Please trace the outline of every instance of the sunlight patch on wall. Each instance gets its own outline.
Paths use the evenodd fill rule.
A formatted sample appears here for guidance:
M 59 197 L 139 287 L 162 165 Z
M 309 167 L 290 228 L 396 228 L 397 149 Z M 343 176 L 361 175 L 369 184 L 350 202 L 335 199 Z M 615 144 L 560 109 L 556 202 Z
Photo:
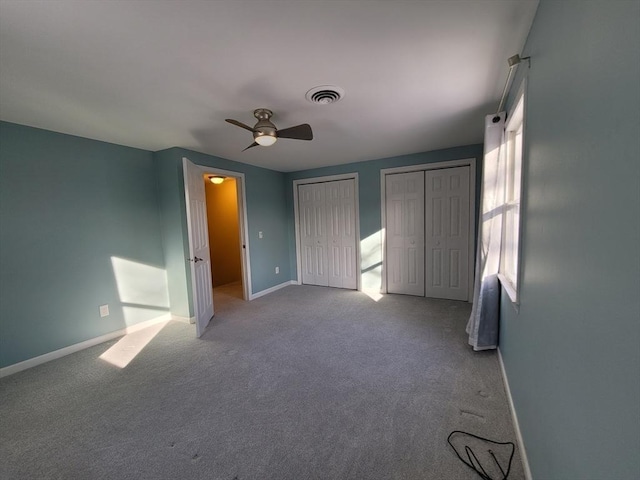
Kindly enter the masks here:
M 384 230 L 380 230 L 360 241 L 361 263 L 361 288 L 364 293 L 377 302 L 382 298 L 381 290 L 382 286 L 382 239 L 384 234 Z
M 164 269 L 117 257 L 111 257 L 112 264 L 119 297 L 122 307 L 125 323 L 129 325 L 152 319 L 167 313 L 170 305 L 169 300 L 167 273 Z
M 125 368 L 145 347 L 164 327 L 170 320 L 165 320 L 145 328 L 137 330 L 127 334 L 100 356 L 99 358 L 111 364 L 120 368 Z

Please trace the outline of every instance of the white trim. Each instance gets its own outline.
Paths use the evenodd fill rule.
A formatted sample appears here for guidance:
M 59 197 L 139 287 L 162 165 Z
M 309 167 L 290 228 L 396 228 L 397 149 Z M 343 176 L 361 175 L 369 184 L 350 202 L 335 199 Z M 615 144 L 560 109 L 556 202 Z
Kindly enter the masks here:
M 506 392 L 515 432 L 525 477 L 525 480 L 532 480 L 532 476 L 525 447 L 516 412 L 504 364 L 500 348 L 498 348 L 498 358 Z
M 524 222 L 523 213 L 526 207 L 525 182 L 525 169 L 528 165 L 526 153 L 526 145 L 527 136 L 525 128 L 527 110 L 528 106 L 527 85 L 527 78 L 525 77 L 522 81 L 515 96 L 511 111 L 507 113 L 507 120 L 505 126 L 505 133 L 513 129 L 513 124 L 520 122 L 520 127 L 522 131 L 520 171 L 521 171 L 520 180 L 519 215 L 517 258 L 517 269 L 515 281 L 515 286 L 509 277 L 499 272 L 499 277 L 515 309 L 518 310 L 520 301 L 520 291 L 523 267 L 522 262 L 523 258 L 524 228 Z M 504 246 L 504 241 L 505 229 L 503 223 L 502 233 L 503 237 L 501 240 Z M 501 265 L 504 253 L 501 246 L 500 256 L 501 258 Z
M 293 181 L 294 185 L 305 184 L 319 183 L 323 183 L 333 181 L 345 180 L 355 178 L 357 178 L 358 174 L 356 171 L 352 173 L 340 174 L 324 176 L 320 177 L 311 177 L 299 179 Z
M 26 360 L 6 367 L 0 368 L 0 378 L 8 376 L 19 372 L 63 357 L 125 335 L 136 332 L 153 325 L 171 320 L 172 316 L 168 313 L 155 318 L 103 335 L 38 356 Z
M 448 168 L 453 168 L 463 166 L 471 166 L 475 168 L 476 158 L 472 157 L 470 158 L 455 160 L 412 165 L 382 169 L 380 171 L 381 175 L 403 173 L 407 173 L 416 171 L 433 170 Z
M 291 280 L 269 288 L 253 294 L 250 300 L 253 300 L 258 298 L 269 294 L 286 287 L 292 285 L 297 284 L 295 281 Z
M 194 324 L 195 322 L 195 316 L 191 317 L 187 317 L 174 315 L 172 313 L 171 318 L 171 319 L 178 322 L 190 324 Z
M 381 186 L 380 209 L 381 207 L 381 231 L 385 233 L 381 236 L 382 260 L 381 289 L 381 293 L 387 293 L 386 268 L 386 175 L 419 171 L 434 170 L 467 166 L 469 167 L 469 206 L 470 210 L 469 221 L 469 257 L 468 276 L 469 280 L 468 289 L 468 302 L 473 302 L 473 296 L 475 269 L 475 241 L 476 231 L 475 227 L 476 207 L 476 157 L 456 160 L 430 163 L 382 169 L 380 170 Z
M 502 287 L 510 298 L 511 303 L 518 312 L 519 309 L 519 304 L 518 291 L 509 278 L 505 275 L 501 273 L 498 273 L 498 278 L 500 282 Z
M 298 192 L 298 186 L 301 185 L 317 183 L 323 183 L 342 180 L 354 180 L 354 193 L 356 248 L 356 290 L 361 291 L 361 277 L 362 261 L 360 255 L 360 225 L 359 221 L 360 217 L 359 210 L 359 179 L 357 171 L 352 173 L 331 175 L 327 176 L 306 178 L 293 181 L 293 194 L 295 241 L 297 269 L 296 268 L 297 279 L 296 284 L 302 284 L 301 257 L 301 251 L 299 227 Z
M 229 177 L 233 177 L 236 181 L 237 189 L 239 220 L 241 261 L 243 292 L 244 299 L 249 300 L 253 299 L 251 281 L 250 254 L 249 244 L 248 225 L 245 179 L 244 173 L 196 164 L 199 166 L 204 175 L 223 175 Z

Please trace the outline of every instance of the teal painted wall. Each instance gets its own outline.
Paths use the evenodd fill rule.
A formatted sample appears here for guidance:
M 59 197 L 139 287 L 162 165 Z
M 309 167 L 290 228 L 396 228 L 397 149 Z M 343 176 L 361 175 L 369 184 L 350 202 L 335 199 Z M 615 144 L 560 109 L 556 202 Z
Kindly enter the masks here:
M 286 192 L 288 215 L 288 239 L 292 280 L 297 278 L 297 267 L 295 237 L 295 224 L 293 200 L 293 181 L 301 179 L 351 173 L 358 173 L 359 198 L 359 211 L 361 250 L 363 277 L 363 285 L 373 290 L 380 288 L 381 267 L 379 263 L 381 247 L 379 233 L 381 229 L 381 169 L 472 158 L 476 158 L 476 205 L 479 204 L 481 169 L 483 146 L 479 144 L 401 156 L 288 173 L 286 175 Z
M 159 235 L 159 218 L 151 152 L 145 151 L 3 122 L 0 126 L 0 274 L 0 366 L 6 366 L 102 335 L 168 312 L 167 288 L 162 247 Z M 133 272 L 141 272 L 158 290 L 145 298 L 130 277 Z M 98 306 L 109 303 L 111 316 L 100 318 Z M 112 256 L 125 260 L 126 268 L 114 267 Z M 117 287 L 129 289 L 121 293 Z
M 188 253 L 182 161 L 185 156 L 198 165 L 244 173 L 248 223 L 248 245 L 252 278 L 251 292 L 258 293 L 296 278 L 292 196 L 292 179 L 354 171 L 359 172 L 361 233 L 368 236 L 380 229 L 380 169 L 479 156 L 483 148 L 478 145 L 288 174 L 273 171 L 179 148 L 173 148 L 155 153 L 8 123 L 0 123 L 0 249 L 2 269 L 0 275 L 0 363 L 2 367 L 100 336 L 166 313 L 184 317 L 192 316 L 190 277 L 187 264 Z M 110 305 L 110 317 L 100 318 L 97 307 L 103 304 Z
M 248 228 L 248 244 L 252 282 L 251 291 L 255 294 L 290 280 L 289 255 L 287 234 L 288 216 L 284 191 L 284 174 L 270 170 L 180 148 L 174 148 L 154 153 L 154 163 L 157 173 L 162 222 L 162 235 L 169 282 L 169 289 L 173 314 L 185 317 L 193 316 L 190 274 L 188 268 L 188 240 L 186 224 L 182 159 L 184 156 L 197 165 L 241 173 L 245 174 L 245 187 Z M 280 274 L 275 274 L 275 266 L 280 266 Z M 257 234 L 263 231 L 263 238 L 259 239 Z
M 537 479 L 640 479 L 640 141 L 640 3 L 636 1 L 541 1 L 523 54 L 532 56 L 531 69 L 521 68 L 512 91 L 517 90 L 523 75 L 527 75 L 528 100 L 525 129 L 525 192 L 521 296 L 519 313 L 503 295 L 500 346 L 533 475 Z
M 153 153 L 153 159 L 154 171 L 157 184 L 161 222 L 161 234 L 164 256 L 165 267 L 167 272 L 171 313 L 176 316 L 187 318 L 192 317 L 192 308 L 190 304 L 191 278 L 188 272 L 187 260 L 189 256 L 187 239 L 187 230 L 185 214 L 186 208 L 184 193 L 182 158 L 181 152 L 176 148 Z

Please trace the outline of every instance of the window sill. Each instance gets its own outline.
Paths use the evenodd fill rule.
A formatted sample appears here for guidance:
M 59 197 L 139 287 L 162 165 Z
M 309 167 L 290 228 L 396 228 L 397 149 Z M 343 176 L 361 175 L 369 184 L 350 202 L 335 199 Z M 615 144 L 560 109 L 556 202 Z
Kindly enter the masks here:
M 507 293 L 512 303 L 517 311 L 519 308 L 519 300 L 518 293 L 517 289 L 508 278 L 499 272 L 498 277 L 503 288 Z

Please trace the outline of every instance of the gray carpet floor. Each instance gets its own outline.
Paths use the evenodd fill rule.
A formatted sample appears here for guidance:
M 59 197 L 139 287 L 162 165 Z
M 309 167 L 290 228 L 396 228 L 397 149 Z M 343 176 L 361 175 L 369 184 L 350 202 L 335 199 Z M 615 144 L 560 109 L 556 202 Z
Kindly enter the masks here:
M 108 342 L 0 380 L 0 479 L 207 479 L 234 480 L 373 479 L 480 479 L 458 459 L 446 440 L 451 430 L 463 430 L 499 441 L 516 441 L 496 352 L 472 352 L 464 331 L 470 311 L 469 303 L 388 294 L 376 302 L 360 292 L 311 286 L 291 286 L 247 303 L 231 290 L 215 291 L 216 314 L 202 339 L 195 339 L 195 326 L 170 321 L 126 368 L 117 368 L 98 357 L 117 341 Z M 523 480 L 524 476 L 517 447 L 509 480 Z

